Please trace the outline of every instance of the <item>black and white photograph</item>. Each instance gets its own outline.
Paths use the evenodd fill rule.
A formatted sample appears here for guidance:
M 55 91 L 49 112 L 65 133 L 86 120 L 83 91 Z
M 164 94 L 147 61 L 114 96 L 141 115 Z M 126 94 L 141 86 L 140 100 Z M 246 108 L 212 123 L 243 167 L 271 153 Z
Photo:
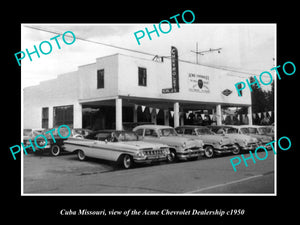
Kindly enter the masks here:
M 275 117 L 276 113 L 274 101 L 276 94 L 275 71 L 270 69 L 276 66 L 276 24 L 214 24 L 172 23 L 166 20 L 158 25 L 150 24 L 22 24 L 22 48 L 27 50 L 20 53 L 18 60 L 22 65 L 22 118 L 23 142 L 27 154 L 23 154 L 22 167 L 22 191 L 24 195 L 90 195 L 202 195 L 276 195 L 276 156 L 277 146 L 273 143 L 276 131 Z
M 296 7 L 289 2 L 266 4 L 252 2 L 235 4 L 229 2 L 193 3 L 193 7 L 161 2 L 139 2 L 135 4 L 124 2 L 126 7 L 114 1 L 114 6 L 101 2 L 61 2 L 35 5 L 31 3 L 10 8 L 3 18 L 3 81 L 3 133 L 5 160 L 2 185 L 5 193 L 3 219 L 13 222 L 18 218 L 26 223 L 85 224 L 212 224 L 272 223 L 283 220 L 295 221 L 298 207 L 293 204 L 297 196 L 297 169 L 298 161 L 297 141 L 298 131 L 297 76 L 298 56 Z

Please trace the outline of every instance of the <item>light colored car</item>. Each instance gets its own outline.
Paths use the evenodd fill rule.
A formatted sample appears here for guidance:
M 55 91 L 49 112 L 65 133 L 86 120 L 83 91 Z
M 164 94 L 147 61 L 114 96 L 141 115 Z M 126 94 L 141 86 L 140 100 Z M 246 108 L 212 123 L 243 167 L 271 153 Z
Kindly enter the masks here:
M 177 127 L 175 129 L 178 134 L 182 134 L 186 137 L 196 137 L 203 141 L 204 143 L 204 153 L 207 158 L 211 158 L 216 154 L 221 154 L 228 153 L 239 154 L 240 150 L 238 146 L 228 137 L 220 135 L 218 135 L 210 130 L 208 127 L 203 126 L 199 126 L 185 125 L 187 126 L 183 126 Z
M 169 126 L 157 125 L 142 125 L 134 128 L 133 131 L 140 137 L 145 141 L 153 143 L 160 143 L 168 145 L 170 149 L 169 161 L 171 162 L 177 159 L 182 160 L 194 159 L 198 159 L 200 155 L 204 155 L 204 151 L 203 146 L 204 145 L 203 141 L 193 138 L 189 138 L 178 135 L 174 128 Z
M 229 125 L 215 125 L 211 126 L 208 126 L 211 130 L 217 134 L 223 135 L 230 138 L 239 148 L 240 150 L 245 151 L 255 150 L 258 146 L 259 148 L 259 142 L 257 138 L 249 136 L 249 135 L 240 134 L 238 129 L 233 126 Z
M 64 142 L 65 150 L 69 152 L 73 152 L 77 153 L 79 160 L 84 160 L 88 157 L 101 159 L 118 162 L 119 165 L 126 169 L 131 168 L 134 163 L 144 163 L 158 161 L 167 161 L 169 153 L 169 149 L 167 145 L 160 144 L 156 143 L 151 143 L 140 141 L 138 137 L 134 132 L 128 131 L 122 131 L 105 130 L 101 131 L 97 131 L 93 132 L 85 137 L 85 139 L 71 138 Z
M 259 142 L 259 145 L 264 147 L 269 150 L 272 148 L 271 145 L 265 145 L 270 142 L 275 138 L 273 138 L 267 135 L 259 134 L 257 127 L 258 126 L 252 125 L 239 125 L 241 126 L 236 126 L 236 127 L 239 131 L 240 134 L 249 135 L 249 136 L 257 138 Z

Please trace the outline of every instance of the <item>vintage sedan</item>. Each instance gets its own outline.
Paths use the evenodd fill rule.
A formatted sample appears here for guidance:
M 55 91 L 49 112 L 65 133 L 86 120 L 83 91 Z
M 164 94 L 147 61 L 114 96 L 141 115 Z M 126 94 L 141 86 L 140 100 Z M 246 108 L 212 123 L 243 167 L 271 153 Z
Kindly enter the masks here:
M 175 129 L 179 135 L 180 134 L 181 134 L 187 137 L 196 137 L 203 141 L 204 143 L 204 153 L 207 158 L 211 158 L 216 154 L 221 154 L 228 153 L 239 154 L 240 150 L 238 147 L 229 137 L 218 135 L 213 132 L 208 128 L 203 126 L 198 126 L 186 125 L 188 126 L 184 126 L 176 127 Z
M 230 138 L 239 148 L 240 150 L 245 151 L 255 150 L 258 146 L 259 148 L 259 142 L 256 138 L 245 135 L 239 133 L 238 129 L 230 125 L 214 125 L 212 126 L 206 126 L 208 127 L 214 132 L 218 134 L 223 135 Z
M 240 126 L 236 126 L 237 130 L 238 128 L 239 133 L 253 137 L 257 138 L 259 142 L 259 145 L 264 147 L 269 150 L 272 149 L 271 145 L 265 145 L 268 143 L 274 140 L 275 139 L 267 135 L 259 134 L 256 126 L 252 125 L 242 125 Z
M 36 154 L 41 153 L 48 153 L 52 156 L 58 156 L 64 149 L 63 143 L 65 139 L 63 139 L 59 137 L 56 129 L 53 133 L 53 136 L 55 140 L 55 143 L 50 133 L 45 134 L 45 132 L 51 129 L 24 129 L 23 132 L 23 143 L 25 147 L 29 145 L 30 145 L 29 139 L 33 143 L 36 136 L 39 135 L 43 134 L 47 139 L 47 145 L 43 148 L 42 149 L 35 147 L 35 149 L 30 148 L 31 153 L 32 152 Z M 44 138 L 40 137 L 38 137 L 36 141 L 39 146 L 44 146 L 46 143 Z M 25 149 L 27 151 L 30 149 Z
M 198 156 L 204 155 L 204 151 L 203 146 L 204 145 L 203 141 L 195 138 L 189 138 L 178 135 L 174 128 L 168 126 L 158 125 L 142 125 L 134 128 L 133 131 L 135 131 L 137 135 L 147 142 L 156 143 L 160 143 L 168 145 L 170 149 L 170 154 L 168 160 L 171 162 L 177 159 L 181 160 L 196 159 L 200 158 Z
M 138 137 L 134 132 L 127 131 L 103 130 L 101 131 L 95 131 L 85 137 L 85 139 L 70 138 L 64 142 L 65 150 L 69 152 L 73 152 L 77 153 L 78 159 L 81 160 L 85 160 L 86 157 L 97 158 L 116 162 L 122 167 L 126 169 L 130 168 L 136 163 L 144 163 L 158 161 L 167 161 L 169 153 L 169 149 L 167 145 L 160 144 L 156 143 L 149 143 L 140 141 Z

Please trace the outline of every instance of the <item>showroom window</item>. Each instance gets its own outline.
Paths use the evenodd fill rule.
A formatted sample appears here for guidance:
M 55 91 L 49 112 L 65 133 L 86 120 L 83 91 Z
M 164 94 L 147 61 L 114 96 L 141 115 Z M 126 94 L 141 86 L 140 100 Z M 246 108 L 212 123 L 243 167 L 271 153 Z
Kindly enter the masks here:
M 146 68 L 138 67 L 138 85 L 141 86 L 147 86 L 147 73 Z
M 104 69 L 100 69 L 102 70 L 97 70 L 97 89 L 104 88 Z
M 68 105 L 66 106 L 61 106 L 53 107 L 53 126 L 56 127 L 60 126 L 61 125 L 67 125 L 71 128 L 73 128 L 73 105 Z

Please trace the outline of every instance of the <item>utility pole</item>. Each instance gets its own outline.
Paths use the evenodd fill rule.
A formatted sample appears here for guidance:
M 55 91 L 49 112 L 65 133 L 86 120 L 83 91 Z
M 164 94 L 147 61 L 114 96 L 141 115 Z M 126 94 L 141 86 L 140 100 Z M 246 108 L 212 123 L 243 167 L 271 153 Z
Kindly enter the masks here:
M 196 64 L 198 64 L 198 55 L 204 55 L 204 53 L 209 53 L 217 51 L 219 53 L 220 53 L 222 48 L 212 49 L 211 48 L 208 50 L 202 51 L 198 51 L 198 42 L 196 42 L 196 51 L 191 50 L 191 52 L 195 53 L 196 55 Z

